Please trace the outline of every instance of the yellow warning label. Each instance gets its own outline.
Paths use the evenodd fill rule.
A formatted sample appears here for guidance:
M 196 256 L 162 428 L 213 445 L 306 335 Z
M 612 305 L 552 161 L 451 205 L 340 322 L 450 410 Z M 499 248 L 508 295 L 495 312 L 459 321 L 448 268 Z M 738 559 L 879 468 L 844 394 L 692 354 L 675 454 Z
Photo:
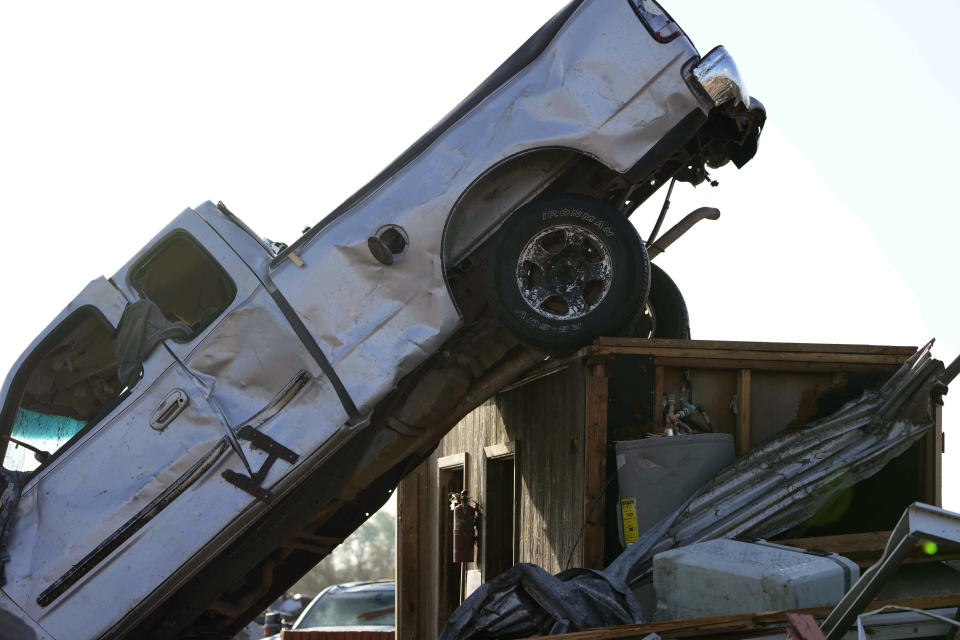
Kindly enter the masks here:
M 638 525 L 636 510 L 636 499 L 622 499 L 620 502 L 621 506 L 621 510 L 624 544 L 627 545 L 637 540 L 639 536 Z

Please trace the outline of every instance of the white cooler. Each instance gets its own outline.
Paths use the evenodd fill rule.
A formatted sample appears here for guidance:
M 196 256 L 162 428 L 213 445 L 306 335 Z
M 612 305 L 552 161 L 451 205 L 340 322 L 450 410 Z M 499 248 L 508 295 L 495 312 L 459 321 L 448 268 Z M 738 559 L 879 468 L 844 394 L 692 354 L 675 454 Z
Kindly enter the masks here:
M 761 541 L 752 542 L 718 539 L 662 552 L 654 557 L 653 579 L 657 600 L 655 620 L 668 620 L 776 610 L 835 605 L 859 577 L 859 569 L 855 563 L 839 555 L 808 551 Z

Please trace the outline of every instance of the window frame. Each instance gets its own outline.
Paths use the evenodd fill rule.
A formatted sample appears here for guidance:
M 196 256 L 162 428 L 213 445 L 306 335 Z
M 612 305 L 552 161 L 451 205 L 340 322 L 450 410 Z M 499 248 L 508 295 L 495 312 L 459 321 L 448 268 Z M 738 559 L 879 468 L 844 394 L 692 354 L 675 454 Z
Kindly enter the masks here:
M 99 308 L 92 304 L 84 304 L 71 311 L 57 326 L 50 330 L 23 360 L 12 379 L 0 413 L 0 434 L 12 437 L 13 422 L 16 411 L 20 408 L 25 386 L 30 376 L 24 372 L 32 372 L 41 356 L 47 352 L 78 324 L 78 317 L 92 315 L 100 320 L 110 332 L 111 336 L 115 336 L 116 328 Z M 27 472 L 29 479 L 51 464 L 115 410 L 131 393 L 132 387 L 127 387 L 112 401 L 90 419 L 81 429 L 54 451 L 34 469 Z M 13 443 L 7 440 L 0 440 L 0 464 L 5 460 L 8 449 Z
M 491 499 L 491 466 L 508 461 L 512 464 L 513 472 L 509 485 L 514 500 L 510 506 L 511 516 L 510 546 L 511 560 L 506 566 L 508 568 L 520 561 L 521 502 L 521 473 L 516 441 L 507 441 L 483 447 L 484 478 L 482 490 L 486 512 L 482 522 L 483 551 L 481 561 L 481 578 L 484 584 L 507 569 L 493 576 L 489 575 L 495 561 L 502 562 L 500 558 L 491 558 L 490 553 L 499 554 L 500 550 L 494 550 L 488 529 L 494 510 Z
M 228 299 L 219 311 L 217 315 L 210 318 L 203 324 L 192 330 L 190 334 L 181 338 L 173 338 L 174 342 L 185 344 L 191 342 L 204 332 L 211 324 L 233 305 L 236 300 L 238 288 L 236 283 L 227 270 L 206 248 L 196 237 L 183 228 L 172 230 L 161 238 L 139 259 L 127 270 L 127 284 L 130 288 L 140 299 L 149 300 L 160 306 L 145 294 L 138 279 L 138 274 L 150 264 L 154 259 L 171 245 L 179 240 L 184 240 L 197 252 L 200 257 L 211 265 L 216 273 L 228 286 Z
M 439 560 L 436 582 L 436 604 L 437 628 L 442 629 L 451 614 L 464 600 L 464 584 L 460 582 L 460 569 L 455 569 L 459 592 L 454 605 L 452 601 L 451 562 L 452 552 L 452 519 L 449 506 L 449 496 L 444 494 L 445 478 L 459 473 L 462 489 L 470 495 L 469 472 L 469 452 L 462 452 L 437 459 L 436 482 L 438 489 L 438 514 L 436 522 L 437 549 Z

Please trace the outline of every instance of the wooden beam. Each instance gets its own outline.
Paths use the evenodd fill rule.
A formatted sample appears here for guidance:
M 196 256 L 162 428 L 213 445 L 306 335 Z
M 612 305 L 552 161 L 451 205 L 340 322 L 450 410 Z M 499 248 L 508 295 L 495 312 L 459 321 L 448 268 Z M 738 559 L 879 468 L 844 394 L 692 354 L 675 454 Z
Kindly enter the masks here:
M 933 428 L 926 433 L 920 442 L 920 453 L 919 457 L 920 475 L 918 479 L 918 488 L 922 501 L 935 506 L 942 506 L 942 458 L 943 448 L 942 407 L 938 405 L 933 405 L 933 412 L 935 419 Z
M 516 443 L 510 440 L 509 442 L 501 443 L 483 447 L 484 457 L 488 459 L 492 459 L 515 456 Z
M 584 348 L 573 355 L 548 359 L 528 372 L 523 378 L 502 390 L 511 390 L 557 372 L 598 354 L 611 355 L 618 353 L 656 355 L 659 362 L 666 366 L 738 369 L 747 368 L 786 371 L 840 372 L 881 371 L 892 370 L 915 352 L 916 348 L 908 346 L 889 346 L 760 342 L 621 338 L 598 338 L 593 345 Z M 715 355 L 705 358 L 700 349 L 710 350 Z M 752 352 L 752 358 L 739 357 L 742 352 Z
M 833 353 L 887 355 L 901 356 L 905 359 L 917 351 L 917 346 L 895 346 L 873 345 L 760 342 L 732 341 L 692 340 L 628 338 L 600 337 L 593 343 L 595 347 L 708 349 L 720 350 L 763 351 L 782 353 Z
M 788 613 L 808 615 L 816 619 L 823 619 L 833 610 L 832 606 L 801 609 L 739 614 L 608 627 L 570 633 L 539 637 L 538 640 L 627 640 L 640 639 L 651 633 L 668 634 L 670 638 L 708 636 L 712 638 L 721 633 L 750 631 L 764 629 L 774 632 L 780 628 L 785 630 Z M 871 602 L 866 608 L 867 612 L 887 606 L 894 605 L 921 609 L 931 609 L 960 606 L 960 593 Z
M 737 413 L 737 421 L 736 444 L 737 455 L 741 456 L 747 453 L 751 447 L 751 419 L 750 415 L 751 397 L 751 369 L 741 369 L 739 373 L 737 397 L 738 398 Z
M 860 552 L 870 552 L 877 551 L 882 552 L 892 531 L 879 531 L 874 532 L 812 537 L 778 540 L 773 541 L 777 544 L 805 549 L 817 549 L 845 555 Z
M 664 391 L 664 366 L 655 366 L 653 406 L 653 414 L 654 432 L 663 428 L 665 424 L 664 417 L 663 397 Z
M 840 554 L 855 562 L 862 568 L 866 568 L 876 563 L 882 555 L 890 535 L 890 531 L 778 540 L 774 541 L 778 544 L 800 548 L 822 550 Z M 917 543 L 906 555 L 903 564 L 912 564 L 960 559 L 960 546 L 939 545 L 936 553 L 931 555 L 925 551 L 921 543 Z
M 550 358 L 528 370 L 524 376 L 518 380 L 500 389 L 497 393 L 504 393 L 562 371 L 576 364 L 580 359 L 579 354 L 558 359 Z
M 400 483 L 397 492 L 397 516 L 396 529 L 397 533 L 396 602 L 397 630 L 401 637 L 419 636 L 418 622 L 423 616 L 421 601 L 422 588 L 419 579 L 419 544 L 421 537 L 419 533 L 420 487 L 424 471 L 422 466 L 407 475 Z
M 833 362 L 810 362 L 788 361 L 705 358 L 687 357 L 655 356 L 655 363 L 659 366 L 679 368 L 695 368 L 733 370 L 745 368 L 774 371 L 791 372 L 835 373 L 840 372 L 894 372 L 901 363 L 891 364 Z
M 659 347 L 642 345 L 613 347 L 599 346 L 586 347 L 589 355 L 635 354 L 680 358 L 695 358 L 703 360 L 715 359 L 728 360 L 734 359 L 752 361 L 845 363 L 858 364 L 900 365 L 909 357 L 898 354 L 869 354 L 834 352 L 799 352 L 735 349 L 723 349 L 671 347 Z
M 590 369 L 586 379 L 585 401 L 584 466 L 584 503 L 583 507 L 584 531 L 582 538 L 582 561 L 580 566 L 584 568 L 602 569 L 604 560 L 606 464 L 608 398 L 608 381 L 605 364 L 595 364 Z
M 449 469 L 463 468 L 465 475 L 467 470 L 467 458 L 468 454 L 465 451 L 460 453 L 454 454 L 442 457 L 437 459 L 437 466 L 438 470 Z M 463 486 L 467 486 L 466 481 Z

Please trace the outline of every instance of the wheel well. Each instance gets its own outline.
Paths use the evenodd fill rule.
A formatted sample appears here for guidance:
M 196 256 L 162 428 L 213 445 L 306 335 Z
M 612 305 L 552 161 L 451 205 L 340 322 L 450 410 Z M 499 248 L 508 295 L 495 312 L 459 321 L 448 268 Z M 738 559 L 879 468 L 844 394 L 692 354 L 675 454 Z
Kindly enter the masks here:
M 488 169 L 461 194 L 448 217 L 444 228 L 442 257 L 445 276 L 452 292 L 457 281 L 478 265 L 482 258 L 481 246 L 495 233 L 510 214 L 524 204 L 542 195 L 565 192 L 587 195 L 607 202 L 629 187 L 628 181 L 620 174 L 596 159 L 574 149 L 564 148 L 542 148 L 515 155 Z

